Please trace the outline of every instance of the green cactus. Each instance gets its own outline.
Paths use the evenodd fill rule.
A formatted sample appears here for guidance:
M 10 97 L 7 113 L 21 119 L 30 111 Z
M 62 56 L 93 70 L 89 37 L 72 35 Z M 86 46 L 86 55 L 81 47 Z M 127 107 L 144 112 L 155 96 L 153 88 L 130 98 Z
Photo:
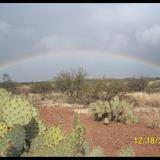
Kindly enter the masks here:
M 32 115 L 33 117 L 37 117 L 38 115 L 36 108 L 32 106 Z
M 79 154 L 82 154 L 81 151 L 83 143 L 85 139 L 85 131 L 83 127 L 81 127 L 77 124 L 71 131 L 68 135 L 64 137 L 63 133 L 59 126 L 53 127 L 50 128 L 45 131 L 41 135 L 36 137 L 32 142 L 31 148 L 28 155 L 33 156 L 39 155 L 44 156 L 49 156 L 47 155 L 56 156 L 75 156 Z M 60 137 L 61 137 L 61 141 L 57 141 L 57 136 Z M 57 130 L 57 132 L 54 131 Z M 58 139 L 60 139 L 59 137 Z
M 71 148 L 74 155 L 75 157 L 75 155 L 80 153 L 84 151 L 81 150 L 83 149 L 82 146 L 85 140 L 85 134 L 86 136 L 85 131 L 85 129 L 84 128 L 80 126 L 76 126 L 76 127 L 74 130 L 73 128 L 71 132 L 67 137 L 65 143 L 67 143 L 70 148 Z
M 27 124 L 31 121 L 32 117 L 32 110 L 33 106 L 24 98 L 20 96 L 13 96 L 7 101 L 9 102 L 6 102 L 4 106 L 1 107 L 3 120 L 10 126 L 14 125 L 15 124 L 25 125 Z
M 0 89 L 0 109 L 2 105 L 3 106 L 8 100 L 11 94 L 11 93 L 6 90 L 7 89 L 1 88 Z
M 16 125 L 12 127 L 10 131 L 6 136 L 7 139 L 10 140 L 11 145 L 16 148 L 16 150 L 20 152 L 23 148 L 25 144 L 25 136 L 26 136 L 24 127 L 20 125 Z
M 28 124 L 24 126 L 26 133 L 26 140 L 30 140 L 34 138 L 38 135 L 39 131 L 39 127 L 38 123 L 35 118 L 32 118 L 32 119 Z
M 135 153 L 132 147 L 125 147 L 121 149 L 118 154 L 117 157 L 134 157 L 135 155 Z
M 9 127 L 8 126 L 5 122 L 1 121 L 0 122 L 0 138 L 3 138 L 8 131 L 9 131 Z
M 134 115 L 133 110 L 133 104 L 129 104 L 127 101 L 123 100 L 121 100 L 117 97 L 115 97 L 110 103 L 106 102 L 98 101 L 89 105 L 89 108 L 91 116 L 93 116 L 95 120 L 101 120 L 105 118 L 108 118 L 109 121 L 124 122 L 122 123 L 129 124 L 134 123 L 138 121 L 137 117 Z
M 61 128 L 62 127 L 56 126 L 52 126 L 54 127 L 51 127 L 45 130 L 39 135 L 32 140 L 31 146 L 31 150 L 35 150 L 41 147 L 42 146 L 46 146 L 54 148 L 65 138 L 63 131 Z
M 16 156 L 20 156 L 20 155 L 23 150 L 23 148 L 25 144 L 25 132 L 24 127 L 19 125 L 16 125 L 12 127 L 9 132 L 7 132 L 3 138 L 0 138 L 0 151 L 2 156 L 12 156 L 10 157 Z
M 68 157 L 73 156 L 71 157 L 76 156 L 82 156 L 83 154 L 83 150 L 82 146 L 83 140 L 82 140 L 83 138 L 82 133 L 79 129 L 79 128 L 76 127 L 76 129 L 73 129 L 66 137 L 62 142 L 57 145 L 53 153 L 54 156 L 70 156 Z
M 51 127 L 47 129 L 47 130 L 42 133 L 43 141 L 44 145 L 53 146 L 58 145 L 60 142 L 61 141 L 64 139 L 64 134 L 62 130 L 59 126 L 53 126 L 55 127 Z
M 2 111 L 1 109 L 3 105 L 4 106 L 6 103 L 6 101 L 7 103 L 10 97 L 11 93 L 6 90 L 7 89 L 1 88 L 0 89 L 0 120 L 4 121 L 3 120 L 2 114 L 3 116 Z
M 103 114 L 108 113 L 112 112 L 111 111 L 110 107 L 108 102 L 103 102 L 99 100 L 93 103 L 89 104 L 89 112 L 94 119 L 96 120 L 100 119 L 101 121 Z

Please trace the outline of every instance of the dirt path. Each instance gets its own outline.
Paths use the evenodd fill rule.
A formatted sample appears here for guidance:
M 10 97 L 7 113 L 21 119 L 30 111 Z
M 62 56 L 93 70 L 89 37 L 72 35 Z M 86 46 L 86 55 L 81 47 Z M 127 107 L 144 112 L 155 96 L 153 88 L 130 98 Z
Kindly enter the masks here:
M 105 125 L 101 122 L 97 122 L 92 120 L 87 114 L 79 114 L 81 124 L 86 128 L 87 138 L 90 145 L 90 146 L 94 148 L 94 147 L 99 146 L 103 148 L 106 156 L 116 156 L 116 155 L 121 148 L 127 146 L 131 146 L 135 149 L 136 156 L 160 156 L 160 144 L 148 144 L 138 145 L 134 144 L 134 139 L 135 137 L 146 136 L 151 136 L 160 137 L 160 129 L 152 129 L 147 127 L 141 122 L 137 124 L 130 126 L 127 127 L 126 125 L 119 123 L 110 123 L 109 125 Z M 67 134 L 71 128 L 73 115 L 74 113 L 72 109 L 70 108 L 52 108 L 44 107 L 40 109 L 40 116 L 47 126 L 51 126 L 51 125 L 59 123 L 61 115 L 63 115 L 64 121 L 64 130 Z

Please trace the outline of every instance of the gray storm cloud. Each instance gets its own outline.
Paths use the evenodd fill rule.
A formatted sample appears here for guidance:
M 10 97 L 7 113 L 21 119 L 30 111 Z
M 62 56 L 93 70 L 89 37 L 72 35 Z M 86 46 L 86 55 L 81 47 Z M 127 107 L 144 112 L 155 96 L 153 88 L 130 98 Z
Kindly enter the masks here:
M 160 47 L 159 43 L 160 39 L 160 4 L 33 4 L 0 4 L 0 63 L 4 63 L 13 59 L 17 59 L 20 57 L 24 57 L 27 55 L 37 55 L 40 53 L 46 54 L 46 52 L 51 51 L 75 49 L 85 49 L 107 50 L 112 51 L 118 54 L 123 53 L 133 56 L 140 57 L 141 59 L 145 59 L 152 62 L 152 63 L 159 64 L 160 60 L 160 55 L 159 53 Z

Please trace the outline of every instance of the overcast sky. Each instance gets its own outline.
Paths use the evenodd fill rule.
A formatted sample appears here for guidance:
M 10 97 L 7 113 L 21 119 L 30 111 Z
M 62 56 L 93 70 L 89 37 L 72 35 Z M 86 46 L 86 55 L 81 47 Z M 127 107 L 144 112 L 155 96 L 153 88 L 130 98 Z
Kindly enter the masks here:
M 124 55 L 138 59 L 160 66 L 160 4 L 117 4 L 107 4 L 101 3 L 103 4 L 0 4 L 0 66 L 12 62 L 19 61 L 19 63 L 14 63 L 10 65 L 0 68 L 0 76 L 5 72 L 9 73 L 16 81 L 46 80 L 50 79 L 61 70 L 67 70 L 76 69 L 80 67 L 84 68 L 89 75 L 92 76 L 121 77 L 138 76 L 160 76 L 160 68 L 156 67 L 137 61 L 128 60 L 119 56 Z M 106 54 L 100 54 L 109 51 L 113 52 L 114 56 Z M 38 57 L 36 58 L 25 61 L 25 57 Z M 53 53 L 54 54 L 48 56 L 48 52 Z

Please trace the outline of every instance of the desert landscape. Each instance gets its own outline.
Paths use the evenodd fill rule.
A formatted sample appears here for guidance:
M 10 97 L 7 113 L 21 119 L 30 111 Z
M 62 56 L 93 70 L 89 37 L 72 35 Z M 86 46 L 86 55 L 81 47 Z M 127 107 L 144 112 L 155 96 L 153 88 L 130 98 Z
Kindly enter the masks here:
M 23 148 L 22 156 L 159 156 L 160 144 L 159 138 L 160 126 L 160 102 L 159 104 L 160 95 L 158 89 L 154 90 L 154 86 L 160 86 L 160 80 L 145 78 L 118 79 L 85 79 L 85 74 L 81 71 L 72 73 L 68 72 L 64 72 L 57 75 L 55 81 L 46 82 L 22 83 L 15 83 L 9 80 L 2 83 L 0 91 L 2 116 L 1 127 L 1 147 L 3 147 L 1 151 L 1 155 L 10 154 L 14 154 L 11 156 L 17 156 L 17 152 L 9 150 L 8 146 L 3 146 L 5 142 L 5 135 L 14 134 L 14 129 L 16 123 L 24 127 L 29 124 L 28 132 L 30 139 L 28 140 L 31 144 L 29 152 L 27 151 L 21 145 L 21 149 Z M 26 103 L 30 104 L 34 110 L 26 115 Z M 148 141 L 139 140 L 136 142 L 135 138 L 150 137 Z M 39 144 L 38 144 L 43 134 L 48 138 L 48 143 L 45 139 Z M 65 145 L 75 145 L 77 143 L 77 148 L 69 148 Z M 31 119 L 34 118 L 38 123 L 27 122 Z M 62 145 L 63 145 L 62 150 L 55 149 Z M 8 116 L 15 116 L 14 119 L 8 119 Z M 22 109 L 18 113 L 13 110 Z M 55 128 L 63 125 L 63 129 Z M 73 133 L 75 137 L 69 138 Z M 39 148 L 44 148 L 43 153 Z M 13 140 L 12 146 L 16 145 Z M 28 141 L 24 139 L 24 144 Z M 39 128 L 39 133 L 37 132 L 37 128 Z M 4 107 L 8 107 L 9 111 Z M 27 118 L 25 122 L 23 118 Z M 44 142 L 44 146 L 40 144 Z M 49 144 L 46 147 L 45 143 Z M 65 149 L 70 151 L 65 152 Z M 69 139 L 73 141 L 68 142 Z M 60 135 L 56 134 L 57 131 Z M 6 125 L 8 129 L 6 131 Z M 12 141 L 13 136 L 10 140 Z M 24 117 L 25 115 L 29 117 Z
M 105 3 L 101 4 L 97 3 L 68 3 L 21 4 L 4 3 L 0 5 L 0 157 L 160 157 L 160 47 L 159 43 L 160 39 L 160 4 L 116 3 Z

